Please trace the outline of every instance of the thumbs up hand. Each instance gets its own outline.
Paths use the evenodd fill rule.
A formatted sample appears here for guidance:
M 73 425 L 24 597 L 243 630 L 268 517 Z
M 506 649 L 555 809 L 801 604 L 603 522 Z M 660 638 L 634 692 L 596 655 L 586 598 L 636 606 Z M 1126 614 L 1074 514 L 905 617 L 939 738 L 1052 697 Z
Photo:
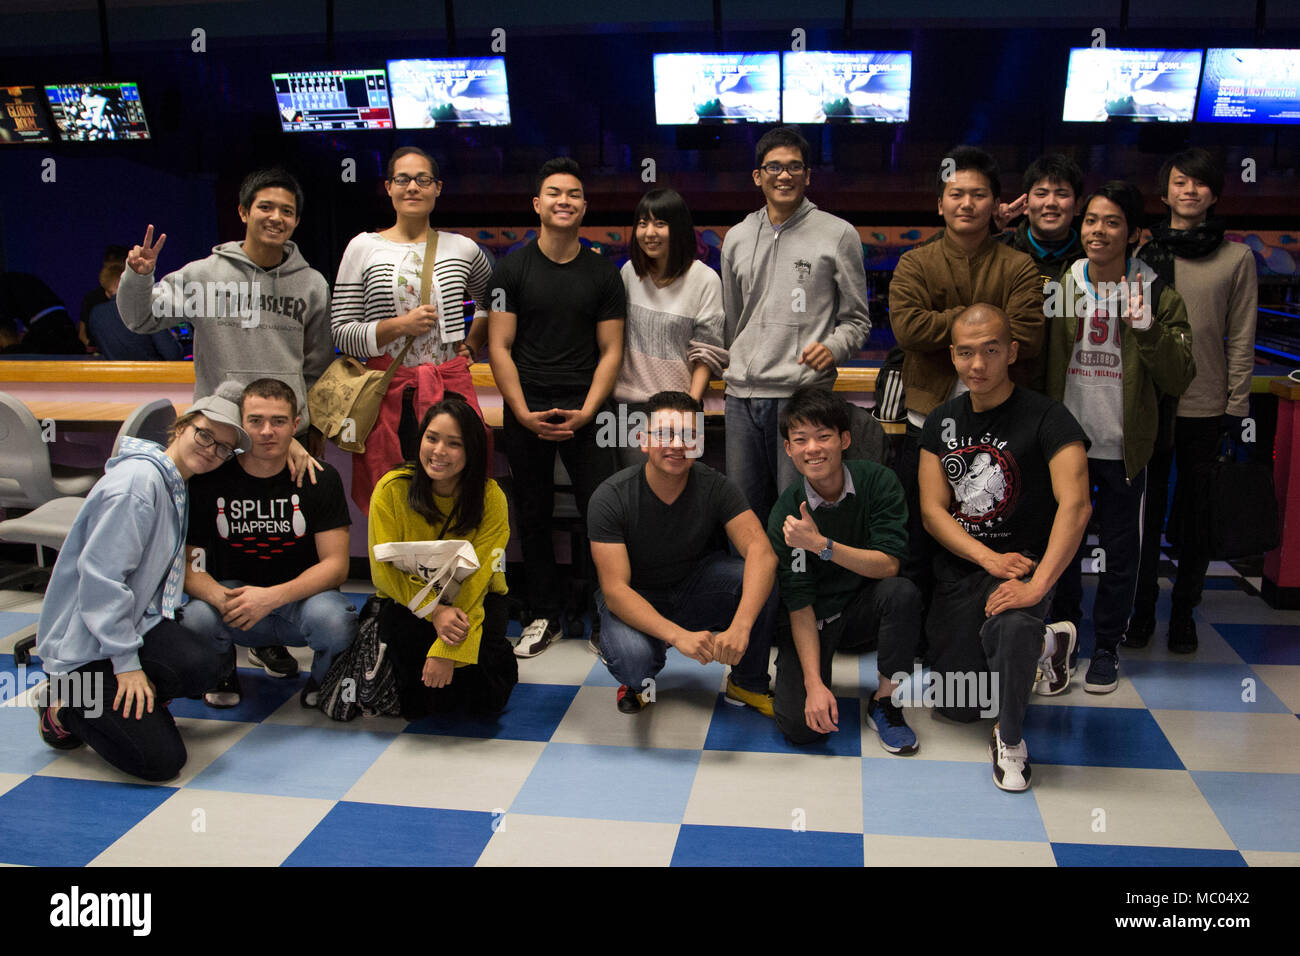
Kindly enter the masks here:
M 798 518 L 792 515 L 785 518 L 783 532 L 786 544 L 792 548 L 801 548 L 806 551 L 819 552 L 826 547 L 826 537 L 821 534 L 805 502 L 800 502 L 800 514 Z

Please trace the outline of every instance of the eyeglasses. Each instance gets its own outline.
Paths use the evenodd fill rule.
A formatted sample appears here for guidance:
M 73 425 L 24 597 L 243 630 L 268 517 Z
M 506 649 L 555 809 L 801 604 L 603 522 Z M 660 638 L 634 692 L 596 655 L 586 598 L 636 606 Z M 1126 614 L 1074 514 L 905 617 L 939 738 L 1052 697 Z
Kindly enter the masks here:
M 229 460 L 237 454 L 237 450 L 232 446 L 218 441 L 213 433 L 208 430 L 195 426 L 194 431 L 195 440 L 202 448 L 215 448 L 215 453 L 218 458 L 223 461 Z
M 392 177 L 389 182 L 400 188 L 406 188 L 413 181 L 417 183 L 420 188 L 428 188 L 433 185 L 436 181 L 435 177 L 429 174 L 420 174 L 414 177 L 404 174 L 399 174 Z
M 784 164 L 772 162 L 763 165 L 761 169 L 769 175 L 774 177 L 778 176 L 783 172 L 788 172 L 793 175 L 797 175 L 803 172 L 806 168 L 804 163 L 797 161 Z

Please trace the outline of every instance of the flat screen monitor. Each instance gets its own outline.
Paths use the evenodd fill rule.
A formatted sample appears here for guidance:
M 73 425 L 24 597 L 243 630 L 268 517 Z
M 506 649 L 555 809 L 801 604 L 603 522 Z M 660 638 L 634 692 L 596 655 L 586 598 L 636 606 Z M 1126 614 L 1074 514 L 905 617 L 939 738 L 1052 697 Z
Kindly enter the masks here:
M 511 121 L 504 57 L 481 58 L 389 60 L 387 64 L 395 125 L 401 129 L 427 129 L 442 126 L 507 126 Z
M 787 123 L 840 123 L 907 122 L 910 98 L 911 51 L 895 51 L 817 52 L 783 52 L 782 120 Z
M 362 129 L 392 129 L 393 123 L 385 69 L 330 70 L 278 73 L 272 75 L 279 115 L 284 132 L 307 132 Z
M 1193 116 L 1202 56 L 1202 50 L 1078 48 L 1071 49 L 1062 119 L 1068 122 L 1144 121 L 1191 122 Z
M 683 53 L 655 54 L 653 58 L 656 122 L 660 125 L 690 125 L 706 123 L 780 122 L 780 57 L 776 52 L 766 53 Z
M 69 142 L 112 140 L 148 140 L 150 136 L 137 83 L 106 83 L 47 84 L 45 90 L 52 117 L 62 139 Z
M 1300 50 L 1288 49 L 1210 48 L 1207 53 L 1196 114 L 1198 122 L 1276 124 L 1300 124 Z
M 0 144 L 23 143 L 52 143 L 52 132 L 46 116 L 44 105 L 40 101 L 38 88 L 33 86 L 0 87 Z

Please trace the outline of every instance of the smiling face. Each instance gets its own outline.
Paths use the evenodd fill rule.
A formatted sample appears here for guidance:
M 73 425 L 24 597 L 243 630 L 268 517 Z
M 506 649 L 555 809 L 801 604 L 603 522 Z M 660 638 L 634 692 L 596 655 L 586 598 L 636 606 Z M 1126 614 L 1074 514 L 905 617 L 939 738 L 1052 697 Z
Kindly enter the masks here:
M 398 158 L 393 165 L 393 177 L 384 183 L 393 206 L 399 216 L 428 217 L 433 210 L 442 188 L 442 182 L 435 180 L 427 186 L 420 186 L 417 176 L 433 177 L 434 173 L 428 160 L 419 154 L 409 153 Z M 400 176 L 410 177 L 410 182 L 404 186 L 396 184 L 393 179 Z
M 222 465 L 228 459 L 221 457 L 219 445 L 233 452 L 240 438 L 234 426 L 213 422 L 200 413 L 193 422 L 177 433 L 165 452 L 171 457 L 182 477 L 186 480 L 197 474 L 204 474 Z M 198 435 L 199 430 L 205 432 L 205 439 L 201 441 Z M 206 436 L 210 436 L 214 441 L 205 445 Z
M 843 452 L 850 446 L 850 432 L 838 432 L 830 425 L 795 420 L 790 422 L 784 447 L 799 474 L 815 486 L 826 486 L 834 483 L 835 477 L 841 474 Z
M 543 227 L 558 230 L 576 230 L 581 224 L 587 206 L 581 180 L 569 173 L 557 173 L 545 178 L 538 195 L 534 198 L 533 205 Z
M 300 420 L 292 414 L 290 405 L 285 399 L 269 398 L 251 394 L 244 397 L 243 404 L 243 427 L 250 437 L 252 444 L 248 454 L 249 458 L 267 462 L 287 461 L 289 448 Z
M 1081 237 L 1085 251 L 1094 272 L 1111 271 L 1117 266 L 1122 269 L 1130 244 L 1137 241 L 1139 229 L 1130 230 L 1123 210 L 1114 202 L 1102 196 L 1095 196 L 1089 203 L 1084 215 L 1081 227 Z
M 1161 199 L 1170 209 L 1172 213 L 1190 225 L 1197 225 L 1207 217 L 1210 208 L 1217 200 L 1210 186 L 1202 181 L 1186 174 L 1175 166 L 1171 170 L 1165 196 Z
M 432 482 L 435 494 L 445 497 L 453 496 L 459 485 L 460 478 L 466 467 L 466 453 L 463 437 L 456 419 L 446 412 L 432 417 L 422 437 L 419 453 L 419 463 Z
M 648 456 L 650 467 L 668 477 L 682 476 L 688 472 L 694 460 L 702 455 L 703 443 L 703 416 L 693 412 L 666 408 L 652 411 L 649 417 L 648 434 L 642 437 L 641 451 Z
M 653 265 L 653 269 L 657 272 L 661 271 L 668 256 L 670 236 L 670 226 L 666 221 L 652 217 L 639 220 L 635 227 L 635 238 L 641 250 Z
M 1069 183 L 1055 180 L 1043 179 L 1034 184 L 1027 194 L 1027 215 L 1033 235 L 1040 240 L 1055 241 L 1064 239 L 1069 235 L 1078 199 Z
M 938 210 L 950 232 L 961 237 L 982 237 L 987 235 L 996 200 L 988 180 L 982 173 L 971 169 L 957 170 L 946 184 L 938 202 Z
M 806 166 L 798 173 L 792 173 L 786 170 L 774 175 L 761 168 L 753 171 L 753 181 L 761 189 L 768 204 L 788 215 L 800 206 L 810 181 L 810 169 Z M 786 166 L 792 163 L 803 165 L 803 154 L 799 149 L 788 146 L 779 146 L 767 151 L 763 159 L 763 166 L 774 163 Z
M 246 242 L 265 248 L 282 250 L 285 243 L 290 239 L 299 221 L 294 193 L 279 187 L 270 187 L 259 190 L 254 196 L 249 208 L 239 207 L 240 218 L 246 225 Z

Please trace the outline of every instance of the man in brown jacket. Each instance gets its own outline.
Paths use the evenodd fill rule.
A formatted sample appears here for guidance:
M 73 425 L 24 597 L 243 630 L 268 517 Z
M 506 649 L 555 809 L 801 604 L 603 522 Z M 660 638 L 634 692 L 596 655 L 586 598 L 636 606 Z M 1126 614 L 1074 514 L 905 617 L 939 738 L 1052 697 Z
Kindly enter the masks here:
M 908 417 L 907 433 L 895 467 L 906 493 L 909 515 L 909 552 L 900 572 L 919 586 L 927 600 L 932 582 L 931 561 L 935 549 L 921 522 L 917 474 L 919 438 L 926 417 L 934 408 L 967 390 L 959 380 L 949 350 L 951 324 L 955 317 L 975 302 L 997 306 L 1009 317 L 1014 341 L 1018 342 L 1018 358 L 1010 370 L 1012 381 L 1023 386 L 1032 382 L 1045 335 L 1042 282 L 1032 257 L 1000 243 L 991 234 L 1001 186 L 996 161 L 982 149 L 959 145 L 943 158 L 938 179 L 938 210 L 946 226 L 940 237 L 906 252 L 899 260 L 890 285 L 890 320 L 898 344 L 904 349 L 903 381 Z

